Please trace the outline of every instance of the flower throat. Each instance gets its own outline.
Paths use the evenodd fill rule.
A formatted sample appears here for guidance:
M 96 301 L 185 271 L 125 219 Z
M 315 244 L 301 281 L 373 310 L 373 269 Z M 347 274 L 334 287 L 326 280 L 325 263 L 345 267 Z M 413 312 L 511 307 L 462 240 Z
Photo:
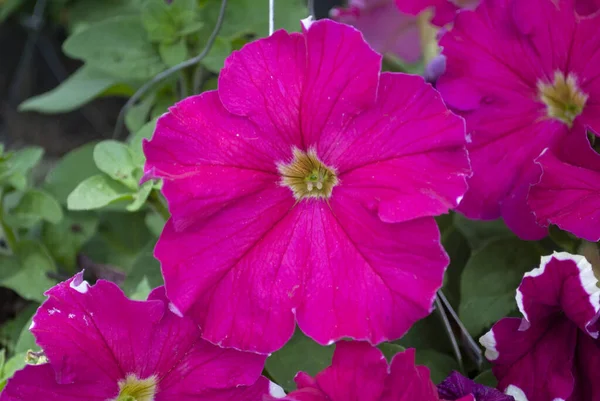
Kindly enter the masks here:
M 537 85 L 539 96 L 539 100 L 546 105 L 548 118 L 559 120 L 571 127 L 576 117 L 582 113 L 588 97 L 578 86 L 576 75 L 570 73 L 566 76 L 560 71 L 555 71 L 554 80 L 552 83 L 546 83 L 539 81 Z
M 281 175 L 281 184 L 291 189 L 295 198 L 298 200 L 309 198 L 329 198 L 335 185 L 339 183 L 334 169 L 327 166 L 319 160 L 314 149 L 310 149 L 306 153 L 294 147 L 292 161 L 288 164 L 282 164 L 278 165 L 278 170 Z

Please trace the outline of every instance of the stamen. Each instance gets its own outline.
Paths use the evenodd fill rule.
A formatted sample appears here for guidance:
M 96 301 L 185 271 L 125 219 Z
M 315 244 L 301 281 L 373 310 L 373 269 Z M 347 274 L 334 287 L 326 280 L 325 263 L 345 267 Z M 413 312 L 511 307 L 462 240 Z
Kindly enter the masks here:
M 576 117 L 582 113 L 589 96 L 578 87 L 577 78 L 574 74 L 570 73 L 565 77 L 564 73 L 560 71 L 555 71 L 554 80 L 551 84 L 540 81 L 537 84 L 539 96 L 539 100 L 547 106 L 547 117 L 559 120 L 571 127 Z
M 136 375 L 130 374 L 123 380 L 119 381 L 118 385 L 120 390 L 118 396 L 112 401 L 154 401 L 157 388 L 157 381 L 155 376 L 152 376 L 145 379 L 138 379 Z
M 297 200 L 308 198 L 330 198 L 334 186 L 338 184 L 338 180 L 334 169 L 323 164 L 318 158 L 314 149 L 310 149 L 306 152 L 293 148 L 293 160 L 288 164 L 282 164 L 278 165 L 278 170 L 281 175 L 281 185 L 289 187 Z

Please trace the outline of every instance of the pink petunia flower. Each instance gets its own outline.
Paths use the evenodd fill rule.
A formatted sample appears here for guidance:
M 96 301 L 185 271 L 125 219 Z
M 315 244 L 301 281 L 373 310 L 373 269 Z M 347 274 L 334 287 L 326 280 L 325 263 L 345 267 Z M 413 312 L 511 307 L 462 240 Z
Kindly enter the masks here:
M 443 26 L 452 22 L 455 18 L 458 11 L 464 9 L 474 9 L 479 2 L 479 0 L 395 0 L 397 7 L 404 13 L 416 16 L 428 9 L 432 9 L 432 23 L 438 26 Z
M 381 57 L 366 44 L 356 28 L 323 19 L 294 34 L 281 31 L 249 44 L 229 57 L 219 79 L 219 89 L 181 101 L 159 120 L 153 139 L 143 145 L 147 159 L 146 176 L 164 178 L 164 191 L 172 215 L 154 251 L 161 264 L 169 297 L 181 312 L 191 315 L 202 328 L 204 338 L 223 346 L 268 353 L 280 348 L 292 336 L 296 322 L 305 333 L 323 345 L 346 336 L 376 343 L 401 337 L 414 322 L 428 314 L 449 259 L 439 243 L 439 232 L 433 218 L 456 206 L 466 188 L 465 177 L 469 172 L 463 121 L 447 110 L 438 93 L 420 77 L 380 72 Z
M 425 401 L 439 401 L 436 388 L 430 378 L 429 368 L 415 365 L 415 349 L 409 349 L 401 353 L 395 354 L 389 366 L 381 351 L 366 343 L 341 341 L 337 343 L 331 365 L 313 378 L 303 372 L 299 372 L 295 379 L 298 389 L 287 395 L 282 401 Z
M 421 43 L 419 30 L 416 17 L 406 14 L 399 11 L 393 0 L 350 0 L 347 8 L 334 8 L 331 12 L 331 16 L 334 20 L 351 25 L 361 31 L 366 41 L 378 52 L 382 54 L 390 53 L 409 63 L 417 63 L 421 57 Z
M 594 129 L 600 128 L 600 73 L 598 66 L 600 59 L 600 14 L 584 18 L 575 13 L 573 0 L 489 0 L 482 3 L 476 10 L 459 13 L 452 30 L 442 37 L 440 44 L 446 57 L 446 71 L 436 83 L 448 105 L 466 118 L 468 132 L 472 139 L 468 147 L 473 168 L 473 175 L 469 181 L 469 190 L 459 208 L 467 217 L 487 220 L 502 217 L 515 233 L 525 239 L 540 239 L 548 232 L 537 224 L 526 202 L 529 186 L 539 181 L 539 170 L 533 162 L 545 148 L 554 149 L 563 139 L 576 135 L 584 135 L 582 127 L 587 125 Z
M 189 318 L 183 317 L 167 302 L 162 286 L 152 292 L 146 302 L 130 301 L 115 284 L 99 280 L 93 287 L 84 281 L 81 273 L 73 278 L 54 287 L 45 293 L 50 298 L 43 303 L 34 317 L 31 330 L 50 363 L 39 365 L 28 365 L 11 379 L 0 396 L 0 401 L 189 401 L 201 399 L 208 401 L 225 401 L 230 400 L 261 401 L 273 386 L 266 378 L 260 376 L 265 360 L 264 356 L 217 347 L 201 339 L 199 330 Z
M 566 141 L 553 151 L 546 151 L 535 161 L 540 165 L 542 173 L 540 181 L 530 189 L 528 203 L 540 224 L 546 226 L 550 224 L 554 224 L 561 228 L 589 241 L 596 242 L 600 240 L 600 156 L 591 147 L 585 136 L 579 136 Z
M 557 400 L 588 401 L 600 399 L 600 383 L 597 379 L 600 366 L 599 316 L 600 310 L 600 290 L 591 266 L 583 256 L 555 252 L 552 256 L 543 257 L 540 267 L 526 274 L 517 292 L 516 300 L 524 319 L 506 318 L 499 321 L 480 341 L 487 348 L 486 356 L 493 364 L 493 372 L 499 381 L 498 388 L 513 396 L 516 400 L 539 401 Z

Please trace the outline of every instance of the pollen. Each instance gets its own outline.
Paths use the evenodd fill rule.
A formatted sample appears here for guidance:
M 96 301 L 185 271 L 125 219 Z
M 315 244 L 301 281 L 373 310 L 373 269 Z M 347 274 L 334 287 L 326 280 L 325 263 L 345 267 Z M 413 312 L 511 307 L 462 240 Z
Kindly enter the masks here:
M 578 85 L 577 78 L 574 74 L 570 73 L 565 77 L 564 73 L 560 71 L 556 71 L 554 75 L 554 81 L 550 83 L 539 81 L 537 85 L 539 96 L 539 100 L 546 105 L 548 118 L 559 120 L 571 127 L 575 118 L 582 113 L 589 96 L 581 90 Z
M 308 198 L 330 198 L 333 189 L 339 182 L 334 169 L 325 165 L 324 163 L 320 161 L 314 149 L 310 149 L 306 152 L 293 148 L 293 160 L 288 164 L 278 164 L 278 170 L 281 175 L 281 185 L 291 189 L 296 200 L 300 200 Z
M 155 376 L 152 376 L 145 379 L 139 379 L 135 374 L 130 374 L 123 380 L 119 381 L 119 394 L 113 401 L 154 401 L 157 388 L 157 381 Z

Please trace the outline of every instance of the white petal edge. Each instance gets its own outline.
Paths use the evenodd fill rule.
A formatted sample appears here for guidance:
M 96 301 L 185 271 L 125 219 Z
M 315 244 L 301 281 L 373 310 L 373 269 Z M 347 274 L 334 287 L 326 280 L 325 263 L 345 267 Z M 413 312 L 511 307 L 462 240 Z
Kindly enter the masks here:
M 505 394 L 512 396 L 515 400 L 516 401 L 528 401 L 528 399 L 524 392 L 518 387 L 514 385 L 510 384 L 507 388 L 506 387 Z
M 490 331 L 480 338 L 479 341 L 482 346 L 485 347 L 485 356 L 489 361 L 493 361 L 499 358 L 499 353 L 496 348 L 497 343 L 492 329 Z
M 269 383 L 269 393 L 272 397 L 277 398 L 283 398 L 287 395 L 286 394 L 282 387 L 271 381 Z
M 570 260 L 574 262 L 580 271 L 579 275 L 582 287 L 589 297 L 589 301 L 596 313 L 600 312 L 600 290 L 597 285 L 598 281 L 594 274 L 592 266 L 584 256 L 580 255 L 575 255 L 565 252 L 555 252 L 551 255 L 541 257 L 540 267 L 532 270 L 524 275 L 524 277 L 537 277 L 544 273 L 546 266 L 553 258 L 560 261 L 565 261 Z M 528 321 L 528 317 L 523 309 L 522 300 L 519 304 L 519 291 L 517 291 L 517 301 L 520 311 Z M 598 339 L 600 334 L 598 331 L 592 332 L 587 331 L 593 338 Z

